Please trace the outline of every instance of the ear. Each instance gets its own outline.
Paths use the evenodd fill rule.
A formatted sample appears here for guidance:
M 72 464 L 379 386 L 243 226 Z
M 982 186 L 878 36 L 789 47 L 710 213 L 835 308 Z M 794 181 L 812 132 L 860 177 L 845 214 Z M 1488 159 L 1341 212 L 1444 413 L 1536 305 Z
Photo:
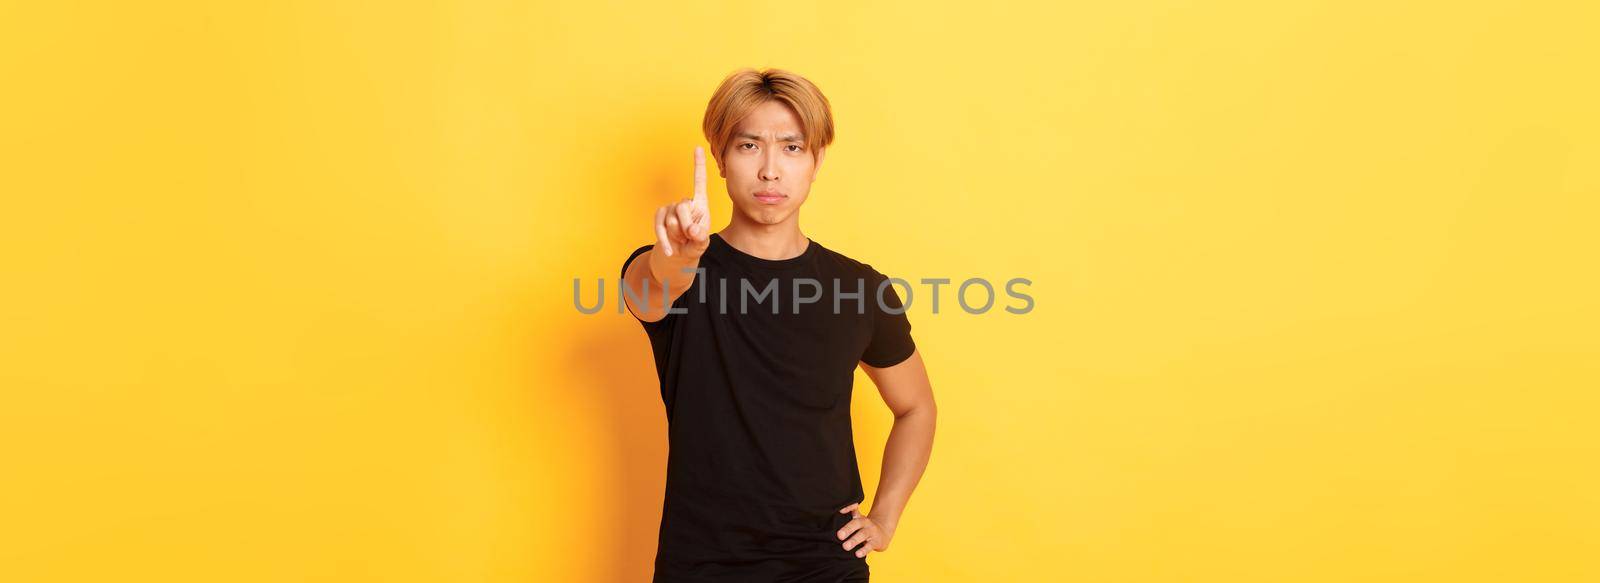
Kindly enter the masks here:
M 726 173 L 725 166 L 722 162 L 722 156 L 718 155 L 715 159 L 717 168 L 718 168 L 719 177 L 726 179 Z
M 821 148 L 817 150 L 811 181 L 815 181 L 816 177 L 825 158 L 826 148 Z

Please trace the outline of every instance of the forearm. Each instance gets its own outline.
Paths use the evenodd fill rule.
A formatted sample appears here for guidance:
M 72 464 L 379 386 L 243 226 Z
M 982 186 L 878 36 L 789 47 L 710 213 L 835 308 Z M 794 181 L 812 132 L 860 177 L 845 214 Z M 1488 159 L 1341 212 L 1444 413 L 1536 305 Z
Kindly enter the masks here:
M 650 249 L 648 267 L 656 290 L 664 290 L 669 293 L 666 304 L 670 305 L 673 300 L 684 293 L 696 277 L 699 260 L 698 256 L 690 257 L 680 253 L 669 256 L 659 251 L 659 247 Z
M 686 258 L 681 255 L 667 256 L 656 247 L 648 251 L 630 263 L 624 276 L 627 292 L 623 298 L 638 316 L 647 321 L 657 321 L 664 317 L 667 308 L 688 289 L 697 274 L 698 258 Z
M 880 481 L 873 500 L 870 514 L 874 520 L 892 530 L 896 526 L 908 503 L 910 497 L 925 470 L 930 458 L 936 423 L 936 408 L 931 401 L 896 417 L 885 447 Z

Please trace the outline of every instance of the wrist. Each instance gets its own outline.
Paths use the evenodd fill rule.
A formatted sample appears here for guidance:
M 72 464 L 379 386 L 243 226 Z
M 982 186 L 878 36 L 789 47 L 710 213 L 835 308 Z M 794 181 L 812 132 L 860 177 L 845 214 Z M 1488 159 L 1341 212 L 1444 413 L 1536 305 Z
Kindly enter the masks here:
M 874 508 L 867 516 L 880 526 L 891 531 L 897 526 L 901 514 L 898 509 L 888 508 Z
M 650 264 L 652 277 L 659 286 L 668 282 L 692 275 L 694 267 L 698 267 L 698 258 L 687 258 L 680 252 L 669 256 L 664 253 L 653 250 Z

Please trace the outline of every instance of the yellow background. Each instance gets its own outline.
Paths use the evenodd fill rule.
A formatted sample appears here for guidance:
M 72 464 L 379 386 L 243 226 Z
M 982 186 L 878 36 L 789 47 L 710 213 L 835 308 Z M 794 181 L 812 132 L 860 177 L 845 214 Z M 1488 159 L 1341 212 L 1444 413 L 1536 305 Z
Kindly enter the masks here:
M 655 544 L 666 450 L 665 421 L 644 334 L 626 314 L 580 315 L 572 306 L 572 278 L 612 278 L 629 250 L 649 241 L 652 208 L 687 194 L 703 105 L 720 77 L 740 66 L 784 66 L 811 77 L 834 102 L 839 135 L 802 215 L 807 235 L 898 277 L 1030 277 L 1033 313 L 961 314 L 946 288 L 940 316 L 930 315 L 925 286 L 910 314 L 941 408 L 935 456 L 888 552 L 870 558 L 875 581 L 1600 581 L 1600 353 L 1596 336 L 1600 15 L 1592 2 L 1092 2 L 933 8 L 919 3 L 455 3 L 7 3 L 0 11 L 0 269 L 0 581 L 646 581 Z M 890 416 L 863 376 L 854 406 L 863 477 L 872 493 Z M 710 199 L 720 227 L 731 210 L 717 179 Z

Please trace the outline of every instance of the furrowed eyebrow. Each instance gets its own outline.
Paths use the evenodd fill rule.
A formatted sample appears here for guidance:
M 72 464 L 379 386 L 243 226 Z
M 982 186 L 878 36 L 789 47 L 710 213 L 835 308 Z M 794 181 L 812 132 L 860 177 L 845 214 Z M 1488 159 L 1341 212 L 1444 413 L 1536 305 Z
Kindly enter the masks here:
M 778 141 L 783 142 L 804 142 L 804 137 L 800 134 L 786 134 L 778 137 Z M 761 140 L 761 136 L 750 133 L 739 133 L 734 136 L 737 139 L 758 141 Z

